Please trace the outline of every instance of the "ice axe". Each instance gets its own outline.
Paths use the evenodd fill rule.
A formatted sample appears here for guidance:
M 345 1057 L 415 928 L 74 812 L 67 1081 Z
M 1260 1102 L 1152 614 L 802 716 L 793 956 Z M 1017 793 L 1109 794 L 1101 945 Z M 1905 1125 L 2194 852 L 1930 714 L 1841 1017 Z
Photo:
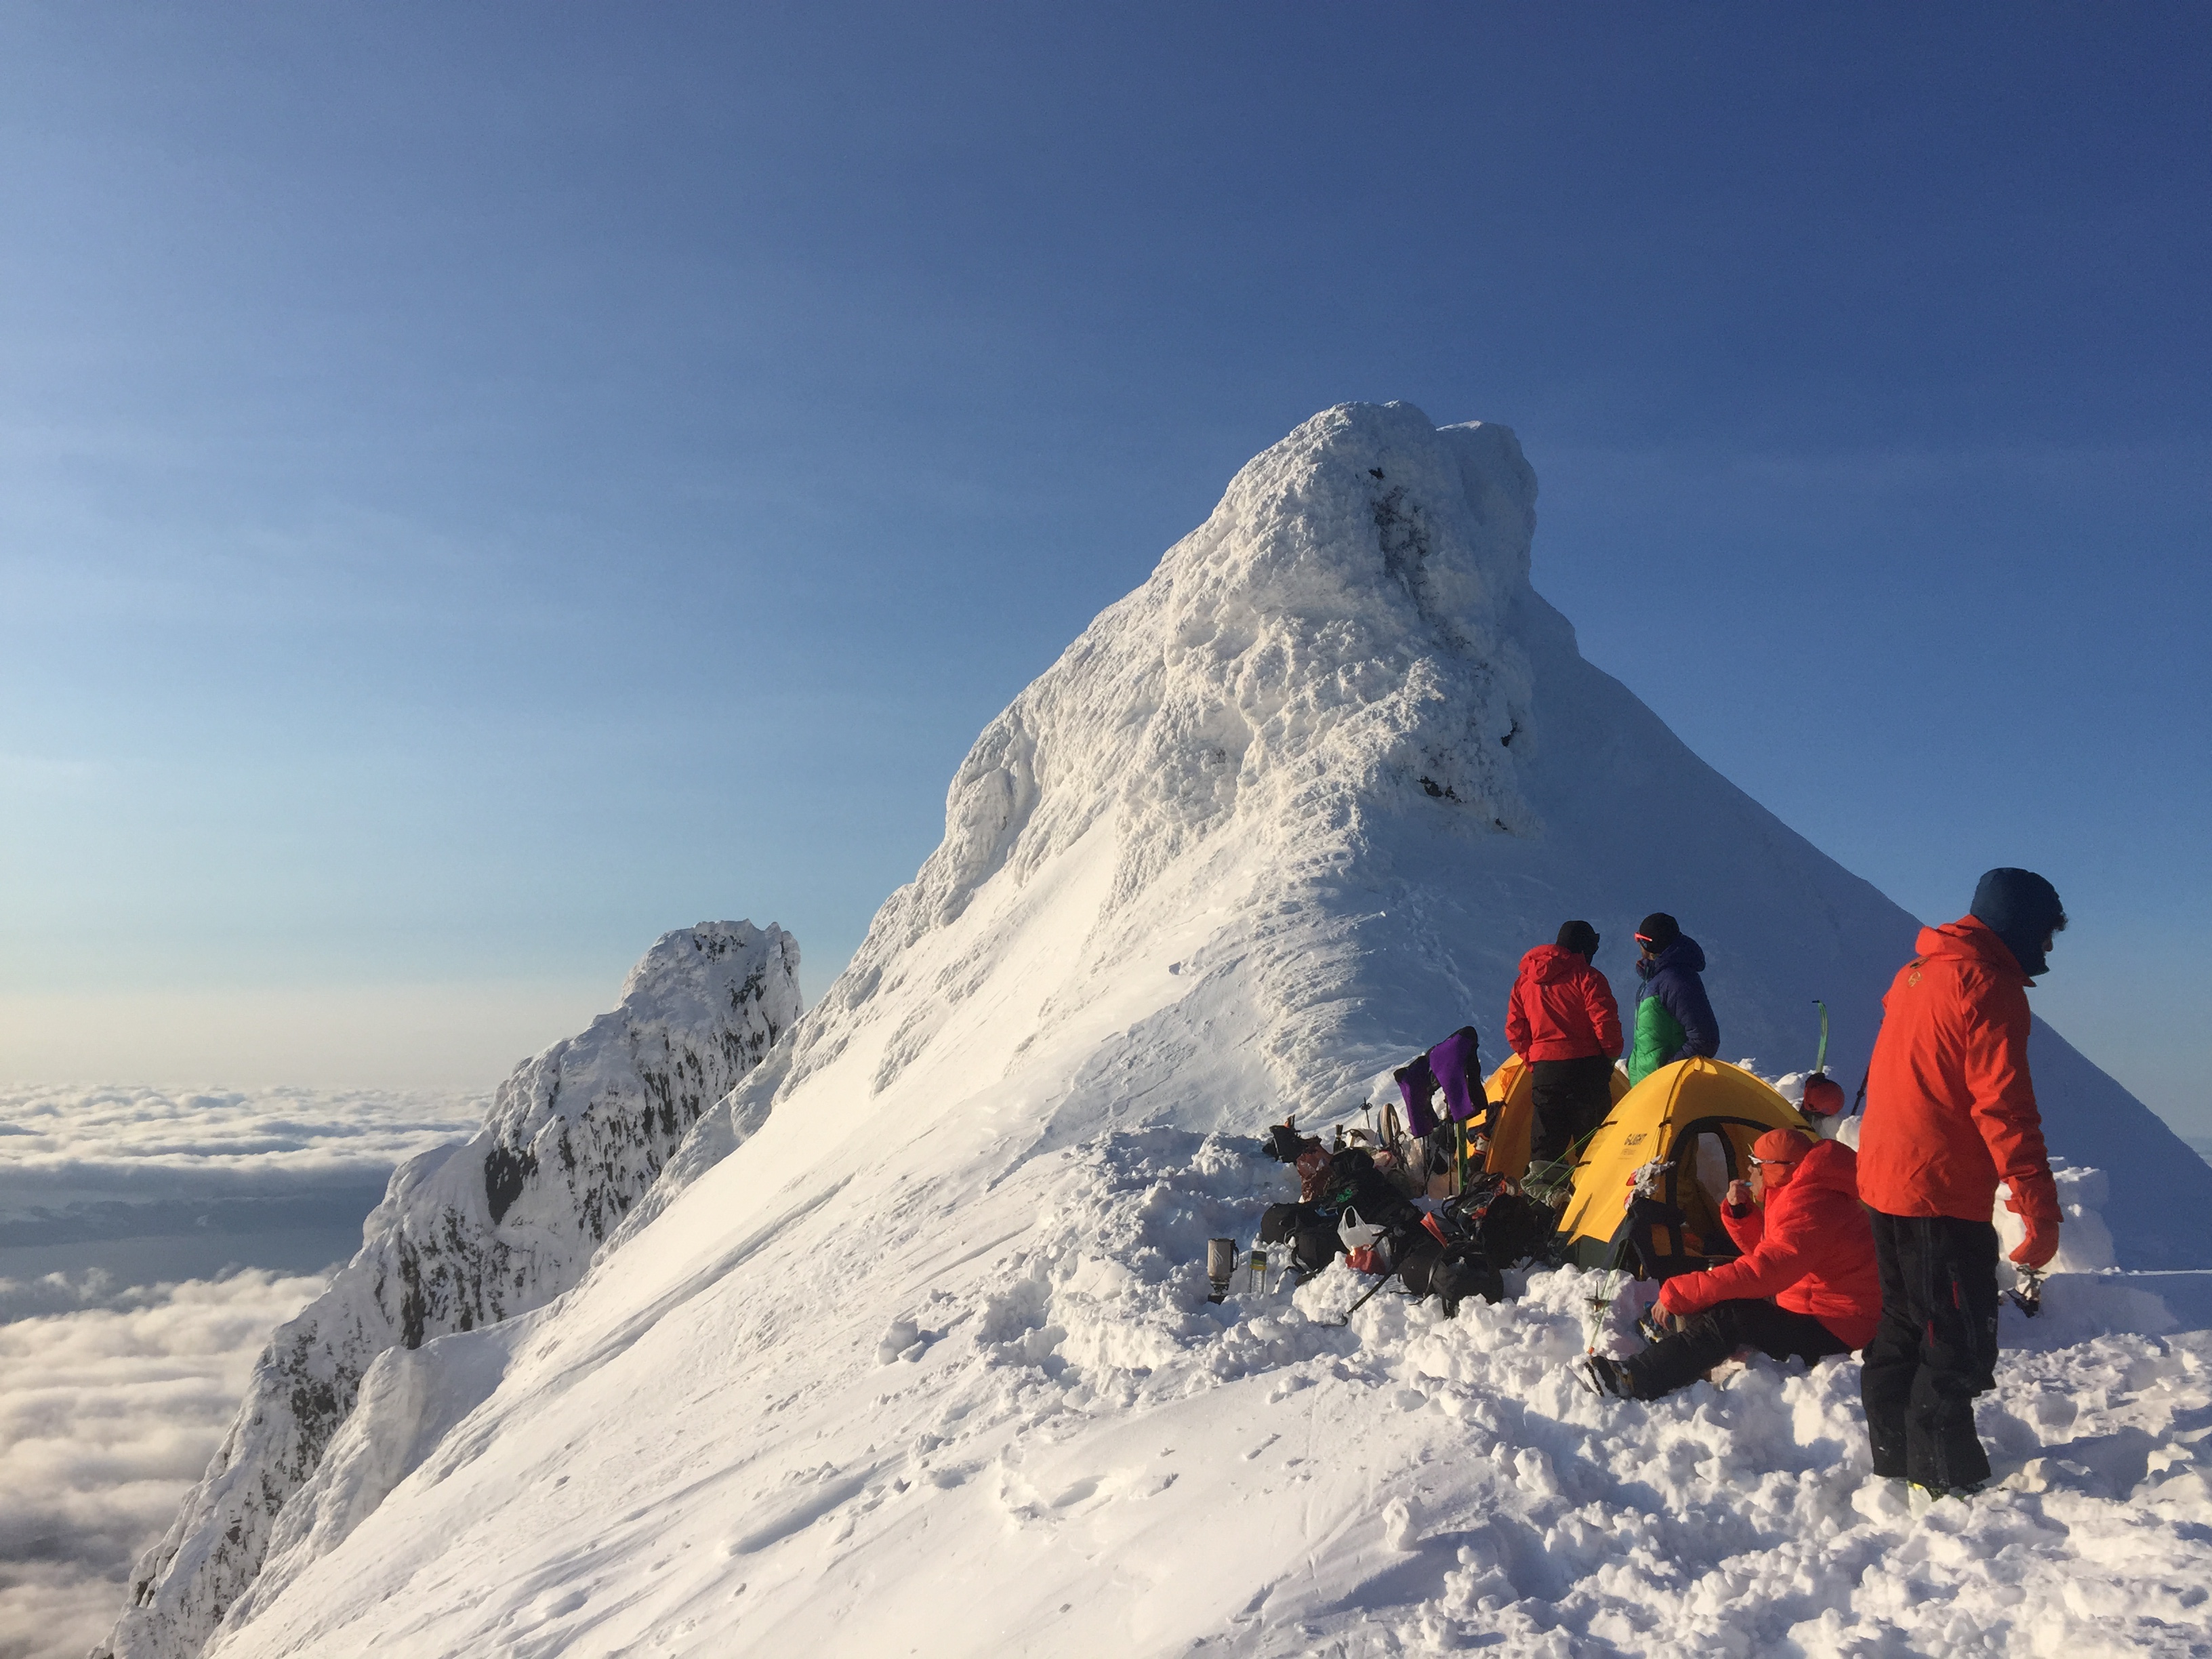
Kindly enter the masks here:
M 1376 1284 L 1362 1294 L 1346 1311 L 1343 1316 L 1336 1322 L 1341 1326 L 1348 1326 L 1352 1316 L 1386 1286 L 1392 1274 L 1385 1273 Z

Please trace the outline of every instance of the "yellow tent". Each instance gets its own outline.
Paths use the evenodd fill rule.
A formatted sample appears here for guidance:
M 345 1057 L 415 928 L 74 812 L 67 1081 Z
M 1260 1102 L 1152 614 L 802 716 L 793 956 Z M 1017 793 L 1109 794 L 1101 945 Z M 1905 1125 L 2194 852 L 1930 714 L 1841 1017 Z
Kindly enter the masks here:
M 1770 1128 L 1788 1127 L 1811 1133 L 1810 1127 L 1796 1108 L 1758 1077 L 1731 1065 L 1696 1057 L 1662 1066 L 1620 1097 L 1576 1165 L 1571 1197 L 1559 1224 L 1559 1236 L 1571 1245 L 1574 1259 L 1592 1266 L 1606 1259 L 1620 1239 L 1638 1170 L 1656 1159 L 1666 1160 L 1656 1196 L 1682 1211 L 1686 1229 L 1709 1252 L 1729 1252 L 1718 1208 L 1729 1181 L 1747 1177 L 1749 1147 Z
M 1486 1097 L 1498 1106 L 1485 1168 L 1488 1173 L 1503 1175 L 1517 1181 L 1526 1176 L 1533 1139 L 1533 1075 L 1522 1056 L 1510 1054 L 1491 1075 L 1485 1084 Z M 1617 1105 L 1631 1088 L 1625 1075 L 1616 1067 L 1611 1074 L 1612 1101 Z

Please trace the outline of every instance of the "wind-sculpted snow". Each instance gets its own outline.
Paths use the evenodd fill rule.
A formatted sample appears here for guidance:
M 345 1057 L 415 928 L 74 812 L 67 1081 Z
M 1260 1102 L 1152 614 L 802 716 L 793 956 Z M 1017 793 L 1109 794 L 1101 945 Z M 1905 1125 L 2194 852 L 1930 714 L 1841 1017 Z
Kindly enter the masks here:
M 324 1294 L 273 1335 L 226 1441 L 166 1536 L 133 1572 L 132 1601 L 105 1651 L 120 1659 L 181 1659 L 196 1652 L 253 1583 L 268 1550 L 279 1514 L 315 1473 L 352 1411 L 374 1361 L 445 1333 L 470 1333 L 543 1305 L 574 1285 L 620 1218 L 648 1190 L 691 1125 L 768 1053 L 799 1016 L 798 945 L 779 928 L 712 922 L 664 935 L 630 973 L 617 1009 L 523 1065 L 499 1088 L 483 1126 L 469 1142 L 436 1147 L 403 1164 L 365 1225 L 363 1247 Z M 319 1539 L 329 1539 L 384 1495 L 373 1473 L 353 1472 L 341 1496 L 319 1493 Z M 393 1355 L 384 1394 L 400 1398 L 425 1372 Z
M 2094 1271 L 2053 1280 L 2047 1325 L 2007 1318 L 2011 1353 L 1983 1421 L 2018 1480 L 1980 1506 L 1916 1513 L 1868 1482 L 1854 1362 L 1751 1368 L 1650 1407 L 1594 1400 L 1569 1378 L 1595 1278 L 1562 1271 L 1515 1280 L 1520 1301 L 1440 1317 L 1385 1295 L 1342 1322 L 1358 1285 L 1341 1266 L 1297 1291 L 1207 1301 L 1200 1264 L 1209 1236 L 1251 1240 L 1261 1206 L 1295 1189 L 1254 1138 L 1289 1110 L 1316 1128 L 1355 1115 L 1388 1067 L 1471 1019 L 1491 1057 L 1515 962 L 1572 915 L 1592 921 L 1624 992 L 1634 921 L 1664 908 L 1705 945 L 1725 1050 L 1781 1071 L 1810 1058 L 1813 998 L 1834 1010 L 1838 1070 L 1863 1065 L 1882 988 L 1912 945 L 1914 921 L 1705 767 L 1625 690 L 1578 658 L 1570 628 L 1528 585 L 1534 479 L 1503 428 L 1443 428 L 1397 405 L 1328 410 L 1244 469 L 1214 514 L 990 725 L 952 783 L 944 843 L 882 909 L 851 967 L 767 1062 L 707 1113 L 585 1278 L 556 1306 L 378 1377 L 379 1419 L 286 1523 L 282 1586 L 234 1610 L 210 1656 L 606 1652 L 1243 1653 L 1942 1651 L 2047 1638 L 2058 1649 L 2207 1639 L 2187 1560 L 2212 1512 L 2191 1437 L 2212 1419 L 2203 1346 L 2166 1296 Z M 2107 1222 L 2117 1254 L 2205 1260 L 2212 1177 L 2136 1156 L 2162 1133 L 2124 1093 L 2069 1092 L 2094 1069 L 2064 1050 L 2047 1100 L 2059 1151 L 2085 1168 L 2122 1145 Z M 2087 1176 L 2068 1183 L 2074 1242 L 2100 1262 Z M 2052 1378 L 2094 1378 L 2063 1419 Z

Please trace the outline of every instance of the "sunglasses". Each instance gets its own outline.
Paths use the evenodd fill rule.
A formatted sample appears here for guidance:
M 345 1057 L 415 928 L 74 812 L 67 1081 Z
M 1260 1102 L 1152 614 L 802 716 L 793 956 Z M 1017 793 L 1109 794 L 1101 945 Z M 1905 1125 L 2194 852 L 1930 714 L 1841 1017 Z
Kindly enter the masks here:
M 1770 1167 L 1788 1167 L 1799 1160 L 1794 1159 L 1781 1160 L 1772 1159 L 1765 1159 L 1747 1156 L 1747 1162 L 1751 1166 L 1759 1168 Z

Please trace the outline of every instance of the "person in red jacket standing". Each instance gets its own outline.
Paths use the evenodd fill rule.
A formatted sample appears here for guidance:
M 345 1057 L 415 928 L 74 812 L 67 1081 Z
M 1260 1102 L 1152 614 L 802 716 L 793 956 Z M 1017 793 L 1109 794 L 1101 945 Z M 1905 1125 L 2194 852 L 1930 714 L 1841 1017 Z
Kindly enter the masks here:
M 1534 1126 L 1530 1161 L 1532 1166 L 1558 1160 L 1601 1123 L 1612 1105 L 1610 1073 L 1624 1046 L 1617 1003 L 1606 977 L 1591 965 L 1601 937 L 1586 921 L 1564 923 L 1554 945 L 1537 947 L 1524 954 L 1509 1001 L 1506 1030 L 1508 1045 L 1530 1066 Z
M 2057 1253 L 2060 1213 L 2027 1058 L 2031 1018 L 2026 994 L 2067 917 L 2051 883 L 2030 871 L 2000 867 L 1982 876 L 1968 916 L 1918 934 L 1917 956 L 1899 970 L 1884 1001 L 1885 1017 L 1872 1056 L 1860 1142 L 1861 1194 L 1870 1208 L 1881 1275 L 1882 1323 L 1866 1353 L 1862 1383 L 1875 1476 L 1905 1478 L 1939 1496 L 1972 1491 L 1988 1478 L 1990 1466 L 1973 1428 L 1972 1398 L 1994 1385 L 1998 1301 L 1994 1198 L 2000 1180 L 2027 1231 L 2012 1261 L 2038 1269 Z
M 1721 1212 L 1725 1226 L 1743 1254 L 1733 1262 L 1666 1279 L 1657 1308 L 1678 1324 L 1676 1332 L 1626 1362 L 1594 1355 L 1585 1364 L 1599 1389 L 1623 1397 L 1650 1400 L 1684 1387 L 1747 1346 L 1777 1358 L 1800 1357 L 1808 1363 L 1861 1347 L 1875 1334 L 1882 1301 L 1874 1237 L 1857 1190 L 1856 1154 L 1844 1143 L 1815 1140 L 1797 1131 L 1778 1127 L 1762 1135 L 1752 1148 L 1753 1180 L 1731 1183 Z

